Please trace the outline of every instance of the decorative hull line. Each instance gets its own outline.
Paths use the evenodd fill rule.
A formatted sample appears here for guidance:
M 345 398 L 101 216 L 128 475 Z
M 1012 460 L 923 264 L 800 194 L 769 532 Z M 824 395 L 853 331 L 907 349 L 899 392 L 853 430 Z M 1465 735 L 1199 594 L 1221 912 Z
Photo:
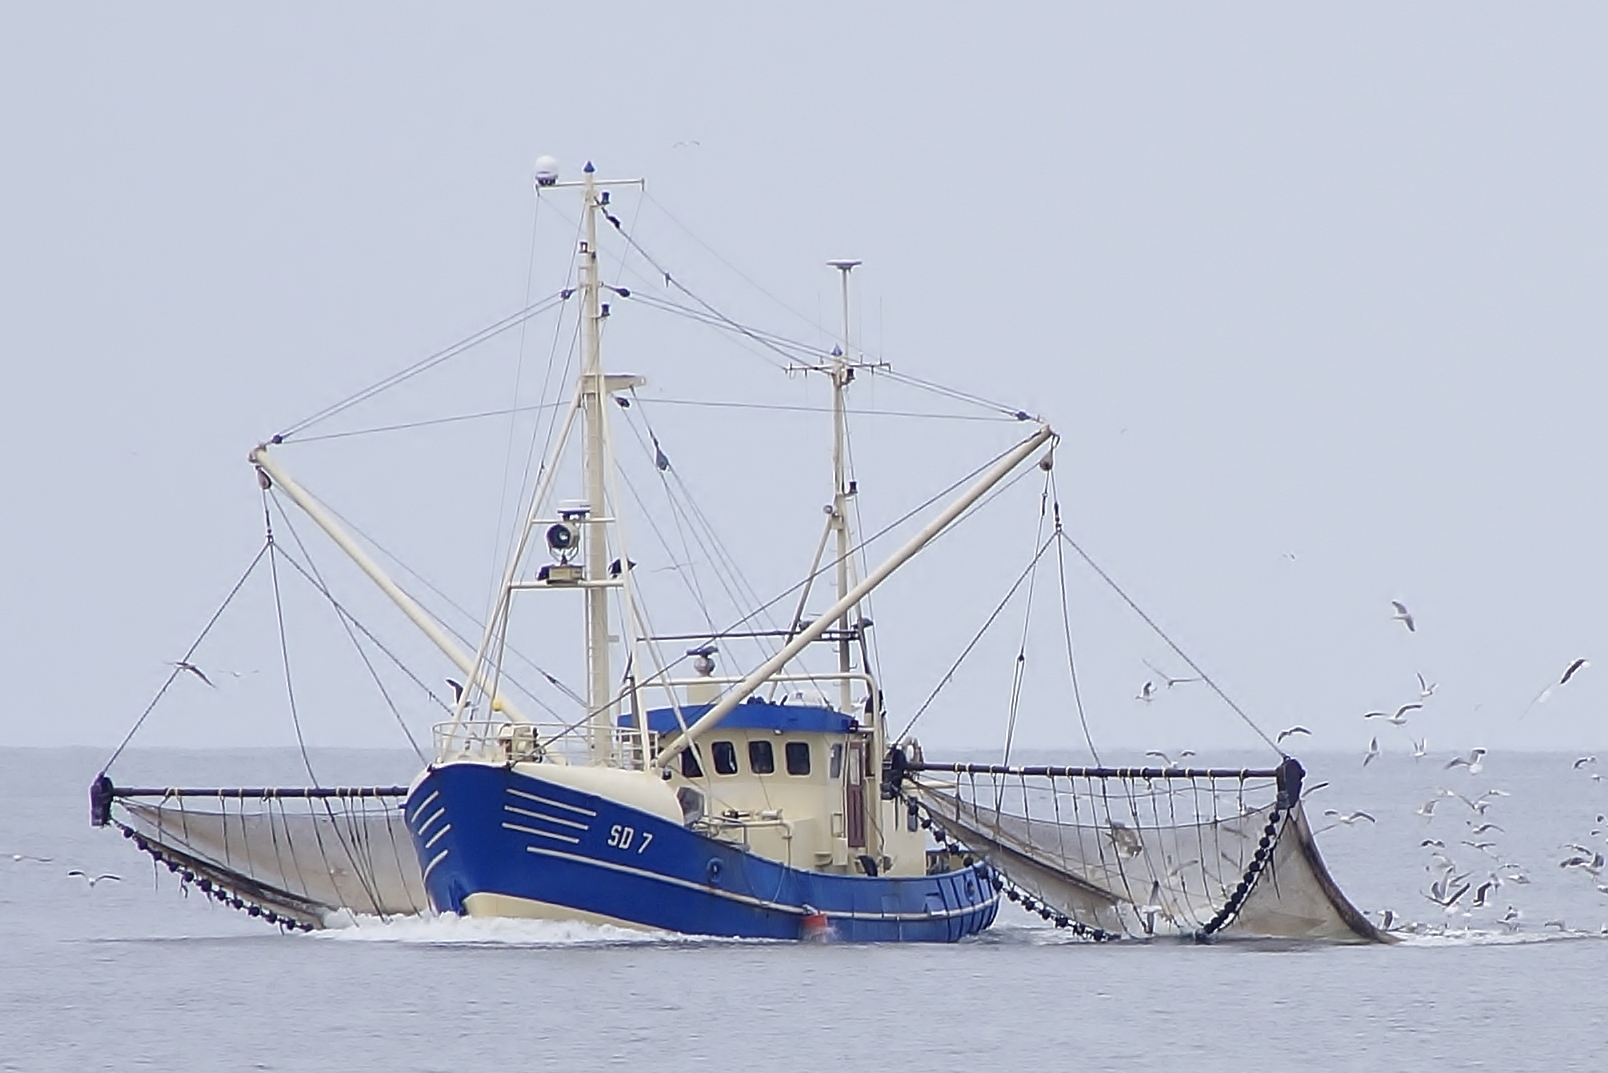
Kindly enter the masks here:
M 825 914 L 834 936 L 847 941 L 958 941 L 991 925 L 1000 899 L 986 864 L 932 876 L 849 876 L 790 867 L 641 810 L 506 768 L 472 762 L 433 767 L 414 786 L 407 806 L 412 836 L 427 867 L 425 886 L 435 909 L 473 915 L 487 905 L 534 915 L 612 921 L 675 932 L 730 937 L 796 939 L 808 936 L 811 912 Z

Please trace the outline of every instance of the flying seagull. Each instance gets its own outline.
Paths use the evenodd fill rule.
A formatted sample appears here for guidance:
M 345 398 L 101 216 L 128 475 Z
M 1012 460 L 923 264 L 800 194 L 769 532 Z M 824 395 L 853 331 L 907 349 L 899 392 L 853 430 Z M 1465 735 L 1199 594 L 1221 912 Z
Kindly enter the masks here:
M 1402 704 L 1393 715 L 1380 711 L 1372 711 L 1364 714 L 1364 719 L 1378 718 L 1385 719 L 1393 725 L 1400 726 L 1406 724 L 1406 712 L 1423 709 L 1423 703 L 1414 703 Z
M 1297 734 L 1310 736 L 1312 732 L 1307 728 L 1300 725 L 1296 725 L 1281 731 L 1276 735 L 1275 744 L 1281 743 L 1287 738 Z
M 15 863 L 51 863 L 53 859 L 41 857 L 29 854 L 14 853 L 10 855 L 10 859 Z
M 1199 681 L 1201 680 L 1198 676 L 1192 677 L 1172 677 L 1146 660 L 1142 660 L 1148 668 L 1152 670 L 1163 682 L 1165 686 L 1169 689 L 1176 685 Z
M 1415 625 L 1413 617 L 1404 604 L 1399 601 L 1393 600 L 1391 602 L 1395 612 L 1393 616 L 1393 620 L 1401 621 L 1410 632 L 1415 632 Z
M 1155 757 L 1161 760 L 1167 768 L 1172 768 L 1181 766 L 1170 757 L 1167 753 L 1157 750 L 1149 750 L 1144 754 L 1149 757 Z M 1179 759 L 1186 759 L 1197 754 L 1192 750 L 1182 750 L 1179 755 Z
M 1420 699 L 1428 699 L 1433 695 L 1438 686 L 1438 683 L 1427 683 L 1424 677 L 1421 673 L 1417 675 L 1420 687 Z
M 1573 763 L 1573 768 L 1577 770 L 1588 764 L 1595 764 L 1598 758 L 1594 755 L 1578 757 Z
M 1365 811 L 1357 811 L 1347 814 L 1334 809 L 1329 809 L 1324 812 L 1325 817 L 1332 817 L 1339 823 L 1350 826 L 1362 820 L 1372 823 L 1376 823 L 1375 817 Z
M 108 880 L 118 882 L 122 881 L 122 877 L 109 873 L 92 876 L 79 869 L 73 869 L 66 872 L 67 876 L 83 878 L 91 889 L 96 886 L 99 882 Z
M 1153 700 L 1155 695 L 1155 689 L 1154 682 L 1150 681 L 1146 681 L 1135 698 L 1147 703 Z
M 1467 767 L 1470 774 L 1477 774 L 1483 769 L 1483 759 L 1487 751 L 1483 748 L 1475 748 L 1465 757 L 1455 757 L 1444 765 L 1445 770 L 1460 766 Z
M 1521 720 L 1533 707 L 1547 702 L 1555 689 L 1567 684 L 1579 671 L 1589 667 L 1589 661 L 1584 658 L 1577 658 L 1567 667 L 1556 683 L 1549 684 L 1536 695 L 1521 715 Z
M 1379 745 L 1377 735 L 1371 739 L 1369 746 L 1362 763 L 1363 767 L 1367 767 L 1369 763 L 1380 755 Z
M 1413 747 L 1413 756 L 1415 760 L 1422 758 L 1427 753 L 1427 736 L 1423 739 L 1412 741 Z
M 171 665 L 181 671 L 190 673 L 212 688 L 217 688 L 214 684 L 202 670 L 194 664 L 186 660 L 172 661 Z

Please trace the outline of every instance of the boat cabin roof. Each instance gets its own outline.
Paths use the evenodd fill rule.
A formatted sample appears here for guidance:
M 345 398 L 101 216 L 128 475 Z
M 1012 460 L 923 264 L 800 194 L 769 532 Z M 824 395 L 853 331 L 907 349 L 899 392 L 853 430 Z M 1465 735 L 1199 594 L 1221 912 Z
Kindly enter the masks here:
M 855 717 L 821 706 L 800 704 L 772 703 L 759 698 L 752 698 L 736 705 L 719 724 L 722 729 L 770 730 L 783 732 L 845 734 L 858 729 L 859 723 Z M 648 730 L 663 735 L 679 732 L 682 723 L 677 721 L 675 709 L 667 707 L 648 710 L 647 715 Z M 681 708 L 682 721 L 688 726 L 712 708 L 712 704 L 685 704 Z M 620 715 L 618 722 L 621 727 L 634 726 L 632 714 Z

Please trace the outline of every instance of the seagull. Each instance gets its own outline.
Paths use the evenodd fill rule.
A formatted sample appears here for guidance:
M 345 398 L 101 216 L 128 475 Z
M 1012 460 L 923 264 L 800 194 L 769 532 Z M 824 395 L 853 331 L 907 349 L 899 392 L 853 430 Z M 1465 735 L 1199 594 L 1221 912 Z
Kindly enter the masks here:
M 121 882 L 123 877 L 109 873 L 91 876 L 79 869 L 71 869 L 66 874 L 70 877 L 79 877 L 85 879 L 92 890 L 99 882 L 107 880 Z
M 1325 817 L 1332 817 L 1339 823 L 1351 826 L 1360 821 L 1365 820 L 1371 823 L 1377 823 L 1375 817 L 1363 811 L 1357 811 L 1346 815 L 1335 809 L 1329 809 L 1324 812 Z
M 685 148 L 697 148 L 701 146 L 701 142 L 694 139 L 676 141 L 671 147 L 673 150 Z
M 1473 827 L 1471 831 L 1472 835 L 1479 835 L 1493 830 L 1505 833 L 1505 829 L 1494 823 L 1486 822 Z
M 1421 848 L 1429 847 L 1433 846 L 1442 849 L 1446 849 L 1444 841 L 1437 839 L 1424 839 L 1420 844 Z
M 1148 703 L 1154 699 L 1155 691 L 1154 681 L 1146 681 L 1135 698 Z
M 1381 919 L 1380 930 L 1385 931 L 1390 930 L 1395 921 L 1395 915 L 1393 910 L 1387 908 L 1380 910 Z
M 1307 728 L 1300 725 L 1296 725 L 1281 731 L 1276 735 L 1275 744 L 1280 743 L 1287 738 L 1297 734 L 1310 736 L 1312 732 Z
M 446 682 L 453 691 L 454 695 L 454 705 L 461 703 L 464 693 L 464 688 L 463 684 L 451 678 L 447 678 Z
M 1433 695 L 1438 686 L 1438 683 L 1427 683 L 1423 675 L 1421 673 L 1417 675 L 1420 687 L 1420 699 L 1428 699 Z
M 1478 841 L 1462 840 L 1461 844 L 1472 847 L 1481 852 L 1488 852 L 1490 848 L 1494 847 L 1497 843 L 1489 841 Z
M 1414 703 L 1403 704 L 1393 715 L 1378 711 L 1369 712 L 1364 715 L 1365 719 L 1379 718 L 1384 719 L 1393 725 L 1400 726 L 1406 724 L 1406 712 L 1423 709 L 1423 703 Z
M 1380 755 L 1380 752 L 1377 735 L 1371 740 L 1366 754 L 1361 765 L 1365 768 L 1369 763 Z
M 1583 658 L 1576 658 L 1565 670 L 1557 682 L 1546 686 L 1530 703 L 1520 715 L 1521 720 L 1532 709 L 1536 706 L 1547 702 L 1555 689 L 1567 683 L 1581 670 L 1589 666 L 1589 661 Z
M 1487 751 L 1483 748 L 1475 748 L 1465 757 L 1456 757 L 1446 763 L 1443 768 L 1448 769 L 1460 766 L 1467 767 L 1470 775 L 1479 773 L 1483 767 L 1483 759 Z
M 1450 912 L 1460 898 L 1467 893 L 1471 885 L 1466 882 L 1454 892 L 1448 894 L 1446 888 L 1446 881 L 1442 880 L 1433 885 L 1430 893 L 1426 897 Z
M 53 858 L 48 858 L 40 857 L 29 854 L 14 853 L 10 855 L 10 859 L 15 863 L 52 863 Z
M 194 675 L 209 687 L 216 688 L 214 684 L 202 670 L 194 664 L 186 660 L 174 661 L 170 664 L 180 671 L 187 672 Z
M 1413 750 L 1413 757 L 1416 761 L 1426 755 L 1427 749 L 1427 735 L 1424 739 L 1412 740 Z
M 1565 922 L 1561 919 L 1552 919 L 1544 922 L 1543 927 L 1555 927 L 1562 933 L 1567 930 Z
M 1573 763 L 1573 767 L 1576 771 L 1588 764 L 1595 764 L 1598 758 L 1594 755 L 1578 757 Z
M 1402 622 L 1409 632 L 1415 632 L 1415 625 L 1413 617 L 1404 604 L 1399 601 L 1393 600 L 1391 602 L 1395 612 L 1393 616 L 1393 620 L 1397 620 Z
M 1172 677 L 1149 662 L 1142 660 L 1148 668 L 1152 670 L 1163 682 L 1165 686 L 1169 689 L 1178 684 L 1183 684 L 1202 680 L 1199 676 L 1191 677 Z
M 1417 814 L 1428 818 L 1432 817 L 1435 808 L 1440 802 L 1440 798 L 1434 798 L 1422 804 L 1416 811 Z
M 1158 750 L 1149 750 L 1144 754 L 1148 757 L 1155 757 L 1161 760 L 1166 768 L 1171 768 L 1182 766 L 1176 762 L 1166 753 Z M 1182 750 L 1179 755 L 1179 759 L 1185 759 L 1197 755 L 1193 750 Z
M 1507 908 L 1506 912 L 1498 922 L 1512 933 L 1517 931 L 1522 914 L 1516 907 L 1510 904 Z
M 1482 884 L 1476 889 L 1474 899 L 1470 906 L 1473 908 L 1484 908 L 1487 904 L 1487 896 L 1498 886 L 1493 879 Z

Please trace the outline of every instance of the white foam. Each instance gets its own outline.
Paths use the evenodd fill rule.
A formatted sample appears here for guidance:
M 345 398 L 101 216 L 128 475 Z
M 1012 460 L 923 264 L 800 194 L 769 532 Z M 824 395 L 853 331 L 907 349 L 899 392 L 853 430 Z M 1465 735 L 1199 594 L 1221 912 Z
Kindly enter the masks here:
M 561 947 L 648 946 L 671 944 L 751 942 L 755 940 L 724 939 L 571 921 L 476 917 L 463 917 L 450 913 L 388 918 L 342 912 L 325 917 L 325 930 L 312 932 L 311 937 L 337 941 L 382 942 L 427 945 L 524 947 L 542 948 Z
M 1608 938 L 1608 932 L 1577 930 L 1518 931 L 1514 932 L 1473 929 L 1458 929 L 1432 933 L 1417 933 L 1397 931 L 1390 933 L 1407 946 L 1425 947 L 1503 945 L 1522 945 L 1569 940 L 1598 939 Z

